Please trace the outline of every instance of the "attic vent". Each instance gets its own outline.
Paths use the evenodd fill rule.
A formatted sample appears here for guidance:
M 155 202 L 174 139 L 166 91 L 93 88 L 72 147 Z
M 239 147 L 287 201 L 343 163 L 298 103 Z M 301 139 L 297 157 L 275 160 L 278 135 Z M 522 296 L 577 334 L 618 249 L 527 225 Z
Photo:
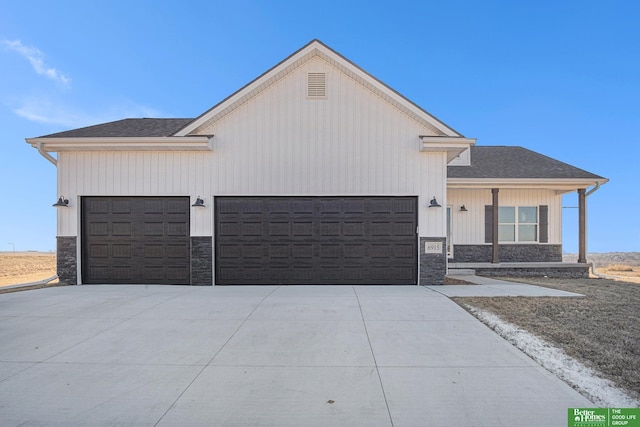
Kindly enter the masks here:
M 322 99 L 326 98 L 326 73 L 307 73 L 307 97 L 309 98 Z

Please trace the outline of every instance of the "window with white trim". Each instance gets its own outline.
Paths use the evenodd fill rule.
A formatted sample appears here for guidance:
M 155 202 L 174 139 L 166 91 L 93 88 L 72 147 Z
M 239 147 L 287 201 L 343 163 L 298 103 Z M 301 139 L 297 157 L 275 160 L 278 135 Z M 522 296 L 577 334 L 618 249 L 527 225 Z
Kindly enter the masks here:
M 516 207 L 500 206 L 498 209 L 498 223 L 499 229 L 498 234 L 500 242 L 538 242 L 538 207 L 534 206 L 524 206 Z

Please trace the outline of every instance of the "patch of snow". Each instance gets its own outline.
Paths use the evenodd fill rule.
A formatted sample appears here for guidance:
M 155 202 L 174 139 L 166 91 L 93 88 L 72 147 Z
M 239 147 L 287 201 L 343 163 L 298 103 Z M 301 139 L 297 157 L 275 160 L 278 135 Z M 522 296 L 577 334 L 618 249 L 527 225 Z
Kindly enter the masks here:
M 546 341 L 516 326 L 501 319 L 493 313 L 466 305 L 470 312 L 501 336 L 532 358 L 546 369 L 560 378 L 577 390 L 599 407 L 620 408 L 634 408 L 639 406 L 640 402 L 631 397 L 623 390 L 619 388 L 611 381 L 600 377 L 599 373 L 569 356 L 565 352 Z

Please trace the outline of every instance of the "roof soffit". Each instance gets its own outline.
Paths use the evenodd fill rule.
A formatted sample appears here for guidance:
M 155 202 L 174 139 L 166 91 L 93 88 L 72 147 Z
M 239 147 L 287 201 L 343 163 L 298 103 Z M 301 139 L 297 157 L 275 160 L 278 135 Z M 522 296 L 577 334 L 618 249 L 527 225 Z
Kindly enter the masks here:
M 318 57 L 358 83 L 391 104 L 400 111 L 425 127 L 438 136 L 463 136 L 418 106 L 319 41 L 314 40 L 251 82 L 228 97 L 175 133 L 176 136 L 195 135 L 204 132 L 213 124 L 238 108 L 262 92 L 266 90 L 313 58 Z

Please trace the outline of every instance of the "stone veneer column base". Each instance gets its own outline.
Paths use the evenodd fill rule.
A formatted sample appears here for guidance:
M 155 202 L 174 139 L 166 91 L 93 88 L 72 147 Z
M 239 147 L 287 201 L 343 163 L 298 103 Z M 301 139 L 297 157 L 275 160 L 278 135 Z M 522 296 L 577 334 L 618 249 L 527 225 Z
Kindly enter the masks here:
M 61 284 L 70 285 L 77 285 L 77 237 L 73 236 L 58 236 L 57 239 L 56 259 L 57 267 L 57 275 Z
M 213 277 L 212 272 L 213 262 L 212 257 L 213 253 L 212 246 L 212 236 L 191 236 L 191 285 L 209 286 L 213 285 Z
M 419 262 L 420 266 L 419 275 L 419 285 L 443 285 L 446 272 L 446 238 L 419 237 Z M 439 242 L 441 245 L 441 249 L 440 253 L 425 253 L 425 242 Z

